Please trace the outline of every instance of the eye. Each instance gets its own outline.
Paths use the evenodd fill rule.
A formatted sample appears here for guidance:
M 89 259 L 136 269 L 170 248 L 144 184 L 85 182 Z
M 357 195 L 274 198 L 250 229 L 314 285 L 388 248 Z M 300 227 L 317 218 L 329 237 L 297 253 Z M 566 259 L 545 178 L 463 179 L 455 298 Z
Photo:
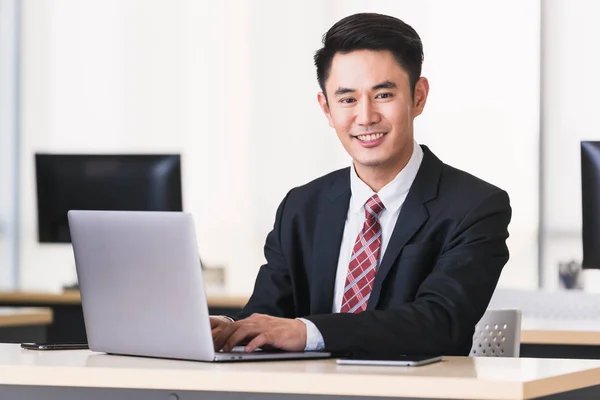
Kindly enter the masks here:
M 376 98 L 384 99 L 393 97 L 392 93 L 381 93 L 376 96 Z
M 338 101 L 341 103 L 346 104 L 350 104 L 355 102 L 356 100 L 353 98 L 343 98 Z

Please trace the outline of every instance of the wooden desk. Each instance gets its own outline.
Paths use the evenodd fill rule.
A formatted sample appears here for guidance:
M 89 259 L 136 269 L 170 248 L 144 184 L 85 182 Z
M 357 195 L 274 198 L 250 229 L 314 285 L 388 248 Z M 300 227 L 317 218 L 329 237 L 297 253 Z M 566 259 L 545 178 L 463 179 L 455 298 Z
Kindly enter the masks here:
M 25 305 L 42 303 L 50 305 L 62 304 L 75 305 L 80 305 L 81 303 L 79 291 L 67 291 L 59 293 L 43 292 L 33 292 L 15 291 L 13 292 L 0 292 L 0 303 L 3 304 L 5 303 Z
M 72 291 L 66 291 L 58 293 L 42 292 L 26 292 L 22 291 L 8 292 L 0 292 L 0 304 L 8 303 L 25 305 L 42 303 L 50 305 L 81 305 L 80 292 L 76 290 Z M 250 296 L 239 295 L 209 294 L 207 299 L 209 307 L 222 308 L 242 308 L 247 302 Z
M 207 296 L 207 300 L 209 308 L 213 309 L 220 308 L 229 308 L 235 310 L 241 310 L 247 303 L 249 299 L 249 295 L 238 295 L 216 294 L 210 294 L 210 292 Z
M 42 342 L 46 340 L 46 326 L 52 323 L 52 313 L 51 309 L 43 308 L 10 308 L 0 307 L 0 342 L 18 343 L 22 342 L 37 341 Z
M 521 338 L 521 343 L 532 344 L 576 345 L 587 345 L 600 346 L 600 321 L 566 321 L 554 320 L 532 319 L 523 319 L 522 323 Z
M 589 358 L 600 359 L 600 321 L 594 321 L 582 320 L 576 321 L 545 319 L 523 318 L 521 333 L 521 356 L 528 357 L 576 358 Z
M 53 323 L 46 328 L 46 340 L 50 342 L 64 343 L 69 342 L 76 343 L 87 342 L 79 291 L 69 291 L 61 293 L 29 292 L 0 292 L 0 306 L 19 307 L 46 307 L 51 309 L 53 314 Z
M 37 325 L 45 325 L 52 322 L 52 313 L 50 309 L 38 308 L 12 308 L 0 307 L 0 327 L 26 326 Z
M 587 398 L 600 398 L 600 360 L 541 360 L 537 359 L 448 357 L 439 363 L 421 367 L 369 367 L 336 365 L 334 360 L 228 363 L 207 363 L 104 355 L 87 351 L 40 351 L 22 350 L 16 345 L 0 345 L 0 398 L 59 398 L 68 400 L 77 398 L 96 399 L 104 398 L 136 400 L 147 399 L 241 399 L 251 394 L 260 399 L 308 399 L 320 395 L 330 398 L 374 399 L 378 397 L 398 398 L 493 399 L 514 400 L 551 397 L 552 400 Z

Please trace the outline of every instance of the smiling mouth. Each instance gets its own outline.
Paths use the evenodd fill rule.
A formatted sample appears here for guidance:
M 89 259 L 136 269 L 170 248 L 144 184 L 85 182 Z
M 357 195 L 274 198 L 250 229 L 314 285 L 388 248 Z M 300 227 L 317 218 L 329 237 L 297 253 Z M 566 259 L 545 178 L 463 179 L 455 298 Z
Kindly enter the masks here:
M 364 142 L 368 142 L 377 140 L 381 138 L 386 134 L 384 133 L 372 133 L 370 134 L 366 134 L 354 136 L 354 137 L 360 141 Z

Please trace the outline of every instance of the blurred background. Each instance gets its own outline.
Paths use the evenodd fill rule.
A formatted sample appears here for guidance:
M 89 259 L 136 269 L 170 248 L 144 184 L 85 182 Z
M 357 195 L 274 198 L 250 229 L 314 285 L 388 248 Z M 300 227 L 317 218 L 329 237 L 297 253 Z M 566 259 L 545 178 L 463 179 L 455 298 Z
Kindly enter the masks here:
M 312 57 L 321 44 L 321 37 L 333 23 L 349 14 L 368 11 L 393 15 L 413 26 L 423 39 L 425 56 L 423 75 L 429 78 L 431 89 L 427 107 L 416 123 L 416 141 L 429 146 L 444 162 L 465 170 L 508 191 L 513 209 L 509 243 L 511 256 L 500 281 L 502 288 L 558 288 L 559 263 L 581 262 L 581 204 L 580 141 L 600 139 L 600 124 L 597 118 L 600 60 L 594 39 L 600 36 L 600 26 L 595 22 L 600 6 L 595 0 L 476 0 L 382 1 L 314 0 L 292 1 L 270 0 L 0 0 L 0 289 L 57 290 L 77 281 L 70 244 L 39 242 L 35 154 L 181 154 L 182 209 L 194 214 L 201 257 L 206 266 L 222 270 L 226 292 L 249 293 L 263 258 L 264 238 L 272 226 L 277 206 L 288 190 L 351 162 L 319 109 L 316 97 L 319 89 Z M 600 288 L 593 271 L 586 271 L 584 288 L 593 291 Z

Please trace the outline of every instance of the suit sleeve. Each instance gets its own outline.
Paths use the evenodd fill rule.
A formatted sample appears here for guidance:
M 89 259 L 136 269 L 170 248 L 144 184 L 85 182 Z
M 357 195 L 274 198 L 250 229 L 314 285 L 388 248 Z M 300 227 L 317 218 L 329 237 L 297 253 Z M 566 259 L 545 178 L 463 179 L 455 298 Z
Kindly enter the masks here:
M 294 303 L 292 286 L 289 271 L 286 260 L 281 249 L 281 234 L 280 234 L 285 205 L 290 195 L 291 190 L 278 207 L 275 220 L 274 227 L 267 236 L 264 249 L 264 253 L 266 260 L 266 264 L 262 265 L 257 276 L 252 296 L 238 317 L 240 319 L 245 318 L 254 313 L 260 313 L 278 317 L 294 317 Z
M 304 317 L 315 324 L 323 336 L 326 350 L 334 352 L 381 354 L 434 354 L 451 355 L 468 353 L 475 325 L 483 315 L 494 291 L 503 268 L 508 260 L 509 254 L 506 242 L 511 213 L 508 195 L 504 191 L 498 190 L 490 194 L 469 211 L 456 228 L 429 276 L 423 281 L 416 294 L 415 301 L 385 310 L 371 310 L 356 314 L 340 314 L 318 315 Z

